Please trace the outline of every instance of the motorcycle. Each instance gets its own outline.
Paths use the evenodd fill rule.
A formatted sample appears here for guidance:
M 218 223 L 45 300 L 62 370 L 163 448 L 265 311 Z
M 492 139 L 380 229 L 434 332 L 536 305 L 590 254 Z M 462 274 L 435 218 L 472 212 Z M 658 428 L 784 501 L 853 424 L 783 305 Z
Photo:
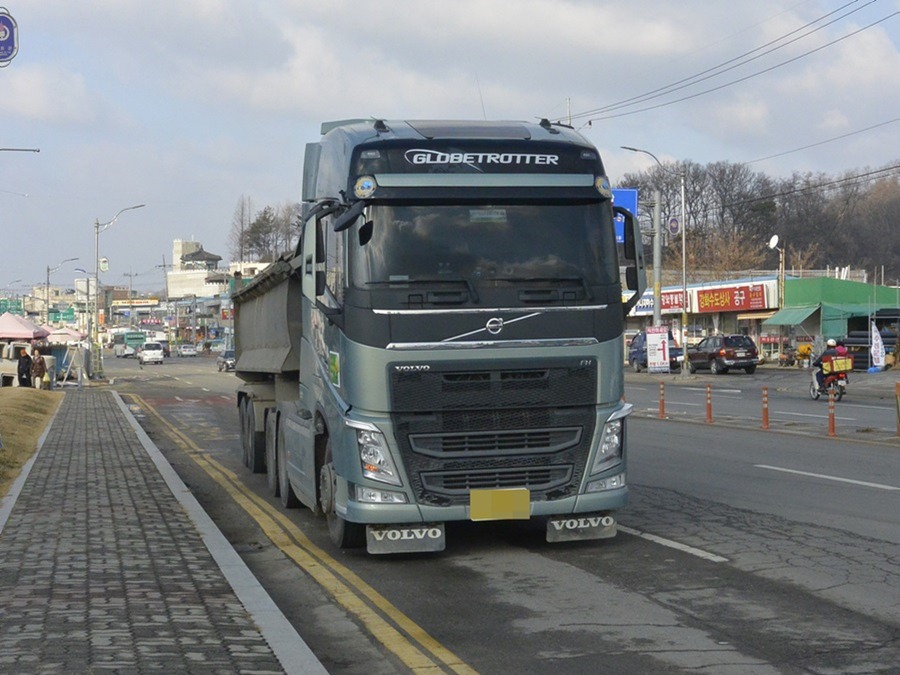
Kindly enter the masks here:
M 822 389 L 819 388 L 818 381 L 816 377 L 817 369 L 812 369 L 811 374 L 812 378 L 809 389 L 810 398 L 817 401 L 820 396 L 829 396 L 833 391 L 834 401 L 840 401 L 846 392 L 848 381 L 847 372 L 841 371 L 826 373 L 825 376 Z

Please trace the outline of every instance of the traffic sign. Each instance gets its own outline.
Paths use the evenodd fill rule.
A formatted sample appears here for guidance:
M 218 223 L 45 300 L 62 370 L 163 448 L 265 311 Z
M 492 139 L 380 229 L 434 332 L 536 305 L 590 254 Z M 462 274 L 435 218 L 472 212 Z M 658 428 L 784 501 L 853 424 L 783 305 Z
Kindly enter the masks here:
M 0 67 L 7 66 L 16 55 L 18 50 L 18 30 L 16 22 L 5 7 L 0 7 Z

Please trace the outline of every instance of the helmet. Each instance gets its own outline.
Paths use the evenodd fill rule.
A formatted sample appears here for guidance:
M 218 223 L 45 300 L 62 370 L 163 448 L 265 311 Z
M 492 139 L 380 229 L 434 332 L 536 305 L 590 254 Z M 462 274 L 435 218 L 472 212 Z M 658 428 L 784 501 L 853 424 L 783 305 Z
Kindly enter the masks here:
M 828 339 L 826 344 L 827 344 L 828 347 L 835 347 L 837 343 L 836 342 L 834 339 Z

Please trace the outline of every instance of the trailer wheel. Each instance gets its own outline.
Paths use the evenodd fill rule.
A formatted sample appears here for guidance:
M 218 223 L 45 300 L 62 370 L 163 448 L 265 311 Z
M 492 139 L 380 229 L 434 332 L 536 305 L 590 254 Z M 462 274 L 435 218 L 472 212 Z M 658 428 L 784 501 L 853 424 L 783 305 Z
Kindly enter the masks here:
M 251 401 L 247 400 L 247 446 L 245 464 L 253 473 L 263 473 L 265 470 L 265 432 L 256 432 L 255 407 Z
M 283 506 L 287 509 L 299 508 L 300 502 L 290 484 L 287 471 L 287 461 L 285 455 L 285 445 L 280 428 L 276 447 L 276 468 L 278 481 L 278 492 Z
M 275 497 L 280 497 L 280 492 L 279 479 L 277 471 L 278 464 L 277 457 L 278 440 L 280 431 L 279 426 L 280 419 L 278 414 L 274 411 L 267 417 L 266 428 L 265 443 L 267 486 L 270 494 Z
M 240 427 L 240 431 L 242 458 L 242 462 L 245 467 L 249 466 L 248 458 L 249 456 L 249 447 L 247 419 L 247 398 L 241 398 L 238 406 Z
M 326 442 L 324 461 L 319 474 L 319 491 L 321 508 L 325 515 L 331 540 L 339 548 L 357 548 L 365 545 L 365 526 L 347 521 L 336 512 L 336 499 L 337 477 L 334 467 L 330 436 Z

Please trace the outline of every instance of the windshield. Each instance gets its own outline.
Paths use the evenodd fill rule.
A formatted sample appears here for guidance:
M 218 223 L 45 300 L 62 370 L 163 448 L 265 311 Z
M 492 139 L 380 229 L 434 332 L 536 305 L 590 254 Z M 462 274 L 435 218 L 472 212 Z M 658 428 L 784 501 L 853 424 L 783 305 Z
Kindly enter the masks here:
M 361 246 L 351 246 L 351 285 L 362 289 L 386 282 L 462 280 L 479 287 L 502 281 L 574 279 L 588 285 L 612 284 L 618 281 L 617 256 L 609 206 L 594 203 L 581 205 L 518 204 L 450 205 L 375 205 L 366 210 L 372 232 L 360 231 Z

